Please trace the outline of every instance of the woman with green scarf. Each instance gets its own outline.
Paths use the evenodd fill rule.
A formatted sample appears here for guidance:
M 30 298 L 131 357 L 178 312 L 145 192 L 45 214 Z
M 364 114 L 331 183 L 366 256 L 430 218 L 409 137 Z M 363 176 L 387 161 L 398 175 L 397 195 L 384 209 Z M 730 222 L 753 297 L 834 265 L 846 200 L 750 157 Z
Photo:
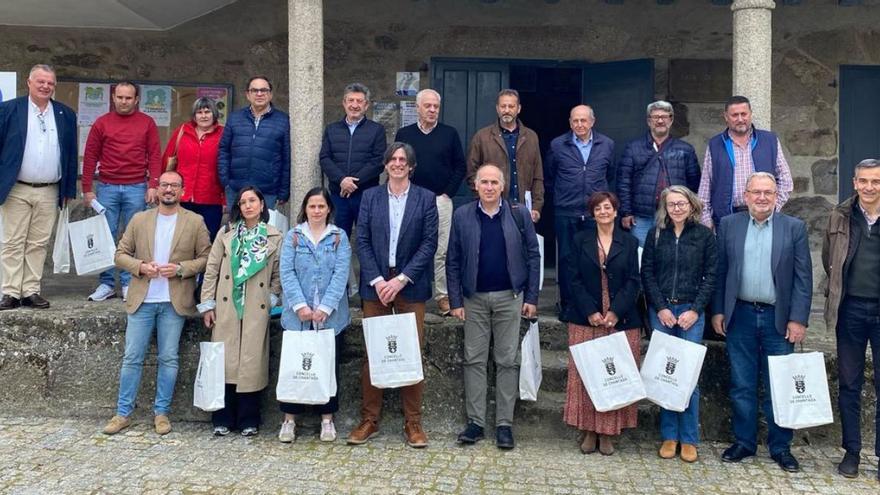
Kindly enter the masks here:
M 230 208 L 230 221 L 214 241 L 204 277 L 199 308 L 205 326 L 212 330 L 212 342 L 224 342 L 225 360 L 225 407 L 212 413 L 214 435 L 223 436 L 234 430 L 239 430 L 242 436 L 256 436 L 261 420 L 260 412 L 261 392 L 268 384 L 269 343 L 268 328 L 271 307 L 280 302 L 279 247 L 284 235 L 268 223 L 269 213 L 262 194 L 256 187 L 246 186 L 240 190 Z

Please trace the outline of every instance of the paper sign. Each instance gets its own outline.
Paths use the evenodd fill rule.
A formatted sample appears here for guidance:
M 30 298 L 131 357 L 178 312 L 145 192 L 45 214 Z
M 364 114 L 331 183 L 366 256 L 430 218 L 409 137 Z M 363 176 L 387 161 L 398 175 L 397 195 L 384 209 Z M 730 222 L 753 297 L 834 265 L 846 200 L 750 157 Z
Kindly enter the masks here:
M 16 97 L 16 79 L 17 75 L 16 72 L 0 72 L 0 101 L 5 101 L 10 100 Z
M 77 126 L 89 126 L 93 125 L 96 119 L 110 110 L 110 104 L 111 92 L 109 84 L 80 83 L 79 88 L 77 122 Z
M 416 96 L 419 89 L 420 72 L 397 72 L 396 77 L 396 94 L 399 96 Z
M 416 123 L 418 119 L 417 106 L 415 100 L 405 100 L 400 102 L 400 126 L 403 127 Z
M 158 86 L 142 85 L 140 89 L 140 111 L 152 117 L 155 121 L 157 126 L 162 127 L 169 127 L 171 118 L 171 94 L 172 88 L 169 86 Z

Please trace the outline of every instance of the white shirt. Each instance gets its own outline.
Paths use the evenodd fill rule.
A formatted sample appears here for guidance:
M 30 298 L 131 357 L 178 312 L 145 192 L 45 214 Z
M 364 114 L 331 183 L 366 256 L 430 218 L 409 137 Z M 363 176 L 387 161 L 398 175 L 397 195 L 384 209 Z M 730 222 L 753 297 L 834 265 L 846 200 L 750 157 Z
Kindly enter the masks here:
M 44 111 L 40 111 L 38 106 L 29 98 L 28 103 L 28 116 L 27 133 L 22 163 L 17 179 L 23 181 L 33 183 L 54 183 L 61 180 L 61 157 L 58 133 L 53 106 L 50 100 Z
M 172 241 L 178 215 L 176 213 L 172 215 L 167 215 L 157 214 L 156 229 L 155 234 L 153 254 L 154 262 L 161 265 L 169 262 Z M 170 296 L 168 279 L 161 276 L 150 280 L 148 291 L 144 303 L 153 303 L 170 302 Z
M 396 268 L 396 259 L 397 247 L 402 221 L 404 214 L 410 186 L 408 186 L 399 196 L 392 193 L 390 186 L 388 187 L 389 207 L 389 224 L 390 228 L 389 245 L 389 268 Z

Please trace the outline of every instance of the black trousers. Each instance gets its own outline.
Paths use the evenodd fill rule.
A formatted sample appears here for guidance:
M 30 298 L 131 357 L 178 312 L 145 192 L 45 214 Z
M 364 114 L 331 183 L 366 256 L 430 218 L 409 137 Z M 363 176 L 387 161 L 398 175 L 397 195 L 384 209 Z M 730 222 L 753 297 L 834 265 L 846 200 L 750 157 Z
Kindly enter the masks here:
M 224 426 L 232 430 L 239 430 L 250 427 L 259 427 L 261 423 L 261 415 L 260 406 L 262 391 L 242 393 L 236 392 L 236 384 L 226 384 L 225 389 L 225 407 L 212 413 L 212 422 L 214 427 Z
M 340 388 L 338 385 L 340 373 L 340 356 L 343 344 L 343 331 L 335 336 L 335 344 L 336 348 L 335 359 L 335 371 L 337 379 L 337 394 L 331 398 L 327 404 L 317 405 L 286 403 L 279 403 L 280 410 L 285 413 L 297 415 L 311 412 L 317 414 L 333 414 L 337 412 L 339 408 L 339 398 Z
M 838 404 L 841 418 L 842 434 L 842 446 L 849 453 L 858 454 L 862 449 L 861 428 L 861 394 L 863 386 L 867 344 L 871 344 L 874 371 L 875 375 L 873 381 L 876 396 L 880 397 L 880 380 L 876 375 L 880 367 L 880 300 L 859 298 L 847 296 L 840 305 L 836 332 L 837 340 L 839 392 L 839 400 Z M 880 456 L 880 407 L 875 412 L 875 455 Z

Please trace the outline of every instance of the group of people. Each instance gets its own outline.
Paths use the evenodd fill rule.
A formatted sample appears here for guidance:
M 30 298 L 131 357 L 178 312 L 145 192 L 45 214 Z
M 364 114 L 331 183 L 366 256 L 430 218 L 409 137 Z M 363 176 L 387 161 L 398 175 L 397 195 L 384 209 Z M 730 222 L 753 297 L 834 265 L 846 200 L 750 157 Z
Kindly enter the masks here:
M 792 190 L 791 175 L 776 134 L 753 127 L 749 100 L 735 95 L 724 106 L 726 129 L 709 140 L 701 171 L 693 146 L 670 135 L 675 109 L 661 100 L 647 105 L 647 134 L 627 144 L 617 169 L 616 194 L 609 189 L 615 142 L 593 129 L 597 117 L 587 104 L 570 110 L 570 131 L 554 139 L 543 163 L 537 134 L 521 123 L 519 93 L 503 89 L 496 99 L 497 121 L 475 133 L 465 155 L 456 129 L 439 122 L 441 96 L 429 88 L 416 95 L 418 122 L 400 129 L 388 147 L 384 127 L 366 117 L 371 93 L 362 83 L 346 86 L 342 101 L 345 117 L 325 128 L 319 161 L 330 187 L 311 189 L 302 200 L 297 224 L 285 234 L 268 224 L 268 210 L 290 199 L 290 133 L 288 116 L 271 105 L 272 85 L 265 76 L 248 80 L 248 106 L 231 114 L 224 129 L 213 100 L 197 98 L 189 121 L 175 129 L 162 156 L 154 122 L 138 111 L 138 86 L 125 82 L 115 85 L 112 111 L 97 120 L 86 142 L 82 181 L 85 202 L 104 207 L 111 230 L 123 229 L 115 259 L 128 320 L 117 412 L 103 431 L 111 435 L 129 426 L 146 350 L 155 328 L 159 352 L 154 426 L 160 435 L 172 430 L 168 415 L 178 366 L 177 347 L 185 315 L 199 312 L 214 341 L 225 342 L 226 407 L 213 413 L 214 434 L 256 435 L 261 422 L 260 397 L 268 382 L 270 308 L 281 305 L 285 331 L 333 328 L 339 337 L 350 322 L 347 287 L 353 253 L 360 264 L 359 292 L 365 318 L 400 312 L 414 312 L 422 347 L 426 301 L 434 297 L 441 313 L 464 320 L 464 374 L 467 423 L 457 440 L 468 445 L 485 438 L 487 366 L 491 342 L 496 373 L 495 437 L 498 448 L 514 448 L 513 413 L 518 391 L 517 356 L 520 318 L 536 318 L 541 258 L 534 229 L 544 206 L 544 181 L 552 190 L 559 258 L 560 319 L 568 323 L 570 345 L 624 331 L 637 362 L 642 321 L 637 298 L 644 292 L 650 328 L 694 342 L 701 341 L 706 319 L 718 335 L 726 336 L 731 375 L 734 443 L 721 457 L 733 463 L 756 454 L 759 390 L 762 386 L 770 455 L 786 472 L 800 469 L 789 448 L 793 432 L 774 424 L 766 356 L 789 354 L 805 337 L 812 297 L 812 266 L 805 222 L 779 212 Z M 58 208 L 77 193 L 75 112 L 54 100 L 55 73 L 51 67 L 38 64 L 28 74 L 28 95 L 0 105 L 0 202 L 4 219 L 2 310 L 20 306 L 49 307 L 39 290 L 45 252 Z M 841 422 L 846 453 L 838 468 L 844 476 L 857 476 L 861 449 L 860 421 L 866 347 L 880 345 L 880 236 L 880 161 L 868 159 L 855 167 L 855 196 L 832 210 L 823 248 L 823 265 L 828 276 L 825 319 L 837 334 Z M 634 405 L 611 412 L 596 412 L 574 366 L 570 363 L 564 421 L 582 431 L 581 451 L 613 454 L 615 435 L 637 425 Z M 699 438 L 699 390 L 695 390 L 685 412 L 662 411 L 660 457 L 696 461 Z M 361 419 L 346 442 L 362 445 L 378 432 L 383 391 L 371 385 L 367 358 L 361 373 Z M 285 443 L 296 438 L 296 416 L 313 409 L 322 416 L 321 440 L 334 441 L 338 395 L 325 405 L 280 404 L 285 418 L 277 437 Z M 429 443 L 421 421 L 423 381 L 401 389 L 406 444 L 419 448 Z M 107 271 L 90 299 L 101 300 L 116 296 L 114 272 Z M 477 198 L 453 211 L 452 199 L 464 179 Z M 200 303 L 196 305 L 196 280 L 202 272 Z

